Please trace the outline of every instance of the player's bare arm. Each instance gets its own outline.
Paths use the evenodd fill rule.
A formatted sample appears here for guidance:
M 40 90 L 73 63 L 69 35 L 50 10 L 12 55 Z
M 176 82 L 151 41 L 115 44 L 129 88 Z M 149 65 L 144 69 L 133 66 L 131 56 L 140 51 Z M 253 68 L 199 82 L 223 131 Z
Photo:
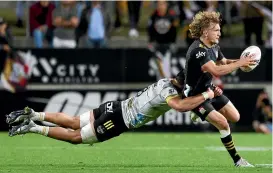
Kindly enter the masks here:
M 212 90 L 208 90 L 208 91 L 198 95 L 189 97 L 183 99 L 182 100 L 180 96 L 173 97 L 170 99 L 167 98 L 167 102 L 170 107 L 180 112 L 183 112 L 188 111 L 193 109 L 205 101 L 205 100 L 210 99 L 214 97 L 214 92 Z
M 233 63 L 218 66 L 211 60 L 206 63 L 201 67 L 203 72 L 208 72 L 215 76 L 222 76 L 228 74 L 237 69 L 240 67 L 245 66 L 254 65 L 256 63 L 254 59 L 253 60 L 253 55 L 250 55 L 245 58 L 243 58 Z
M 239 59 L 228 59 L 224 58 L 226 59 L 226 64 L 229 64 L 237 62 Z
M 220 65 L 225 65 L 237 62 L 239 59 L 232 59 L 222 58 L 221 60 L 217 61 L 217 63 L 215 64 Z

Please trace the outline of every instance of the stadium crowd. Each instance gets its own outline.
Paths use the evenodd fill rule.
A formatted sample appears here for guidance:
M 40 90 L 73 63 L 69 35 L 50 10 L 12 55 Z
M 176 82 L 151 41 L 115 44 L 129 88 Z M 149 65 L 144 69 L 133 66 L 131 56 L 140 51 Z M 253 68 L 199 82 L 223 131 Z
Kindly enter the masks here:
M 124 27 L 127 27 L 123 19 L 127 18 L 129 26 L 127 35 L 131 38 L 137 38 L 141 35 L 140 26 L 140 19 L 147 16 L 149 19 L 146 25 L 147 28 L 145 34 L 150 42 L 158 42 L 171 34 L 172 38 L 166 42 L 176 42 L 178 31 L 182 30 L 183 37 L 189 46 L 192 42 L 188 29 L 188 25 L 193 16 L 197 12 L 202 10 L 209 11 L 219 11 L 222 15 L 222 28 L 233 23 L 243 23 L 244 29 L 244 41 L 245 45 L 251 45 L 251 35 L 255 33 L 256 45 L 271 45 L 271 19 L 272 5 L 272 1 L 260 1 L 256 2 L 248 1 L 237 2 L 215 1 L 207 1 L 174 1 L 157 3 L 156 1 L 115 1 L 111 2 L 101 1 L 32 1 L 28 2 L 20 1 L 17 2 L 16 13 L 17 18 L 16 27 L 24 27 L 28 26 L 28 31 L 33 39 L 34 44 L 36 48 L 47 47 L 63 47 L 70 48 L 77 47 L 82 38 L 85 46 L 86 47 L 106 47 L 108 40 Z M 264 31 L 263 26 L 268 26 L 266 36 L 267 40 L 263 40 L 262 36 Z M 147 13 L 143 13 L 143 7 L 148 7 L 150 11 Z M 226 36 L 222 29 L 222 37 Z M 27 10 L 28 17 L 24 16 Z

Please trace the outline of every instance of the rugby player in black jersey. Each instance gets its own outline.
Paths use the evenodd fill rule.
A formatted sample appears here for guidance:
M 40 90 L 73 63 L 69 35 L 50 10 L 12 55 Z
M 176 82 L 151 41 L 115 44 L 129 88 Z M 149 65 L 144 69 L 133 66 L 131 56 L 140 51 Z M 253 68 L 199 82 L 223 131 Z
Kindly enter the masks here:
M 189 48 L 186 55 L 185 80 L 185 86 L 183 94 L 187 97 L 197 95 L 207 90 L 211 85 L 213 76 L 221 76 L 232 72 L 240 67 L 255 64 L 255 62 L 251 55 L 247 56 L 247 57 L 235 60 L 226 59 L 222 53 L 218 44 L 221 35 L 220 32 L 220 14 L 216 12 L 198 12 L 194 17 L 192 22 L 189 26 L 192 37 L 196 39 Z M 232 158 L 236 167 L 254 167 L 240 156 L 237 151 L 233 142 L 228 121 L 235 122 L 239 121 L 240 115 L 238 111 L 227 97 L 223 94 L 210 100 L 204 102 L 194 109 L 192 111 L 192 120 L 195 121 L 199 119 L 207 121 L 216 127 L 219 131 L 221 136 L 221 140 Z

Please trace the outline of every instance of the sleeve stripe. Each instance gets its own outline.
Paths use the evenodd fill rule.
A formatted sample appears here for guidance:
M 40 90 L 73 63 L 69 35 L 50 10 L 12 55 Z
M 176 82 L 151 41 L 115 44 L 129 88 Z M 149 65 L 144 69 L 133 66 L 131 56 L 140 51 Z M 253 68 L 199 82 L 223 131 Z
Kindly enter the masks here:
M 170 99 L 180 96 L 177 94 L 174 95 L 171 95 L 166 98 L 166 102 L 168 103 Z

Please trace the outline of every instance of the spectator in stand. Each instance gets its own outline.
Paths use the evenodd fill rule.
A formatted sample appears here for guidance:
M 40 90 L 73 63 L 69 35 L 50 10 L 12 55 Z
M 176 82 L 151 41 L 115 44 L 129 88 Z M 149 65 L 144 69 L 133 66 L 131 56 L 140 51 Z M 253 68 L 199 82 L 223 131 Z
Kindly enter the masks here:
M 77 15 L 77 9 L 75 3 L 75 1 L 63 1 L 59 2 L 61 3 L 59 7 L 55 8 L 53 12 L 53 23 L 55 27 L 53 41 L 53 47 L 58 48 L 75 48 L 76 46 L 75 33 L 75 29 L 78 25 L 79 21 Z
M 163 1 L 159 0 L 161 1 L 157 1 L 157 7 L 156 9 L 151 16 L 148 23 L 148 27 L 149 43 L 148 48 L 154 52 L 156 59 L 155 61 L 158 69 L 159 75 L 158 73 L 158 78 L 172 77 L 171 75 L 170 58 L 164 58 L 162 55 L 166 53 L 166 52 L 170 52 L 174 50 L 174 45 L 176 41 L 177 35 L 177 30 L 179 26 L 179 18 L 175 11 L 169 8 L 168 7 L 168 3 L 167 1 Z M 160 53 L 159 55 L 157 52 L 161 53 L 161 57 L 159 57 Z
M 256 105 L 255 109 L 253 113 L 253 127 L 255 131 L 261 133 L 268 134 L 272 133 L 272 105 L 269 99 L 269 98 L 268 94 L 264 91 L 262 91 L 259 95 L 257 99 Z
M 130 37 L 137 37 L 139 36 L 138 27 L 139 20 L 140 16 L 141 1 L 127 1 L 129 17 L 130 27 L 129 33 L 128 33 Z
M 272 48 L 272 42 L 273 38 L 272 33 L 272 2 L 268 1 L 269 2 L 264 2 L 266 3 L 262 5 L 256 2 L 253 2 L 251 3 L 252 7 L 256 8 L 257 11 L 263 16 L 264 16 L 267 28 L 268 33 L 267 34 L 266 38 L 267 38 L 265 42 L 265 46 L 268 48 Z
M 177 32 L 177 27 L 179 27 L 179 19 L 174 10 L 168 9 L 168 2 L 164 1 L 158 1 L 156 10 L 154 11 L 149 20 L 148 27 L 149 42 L 151 43 L 154 42 L 158 44 L 171 44 L 176 42 Z
M 77 44 L 79 43 L 80 37 L 85 36 L 83 35 L 87 34 L 87 44 L 89 47 L 96 48 L 102 48 L 106 46 L 106 39 L 109 35 L 111 27 L 110 17 L 104 7 L 102 3 L 98 1 L 92 1 L 92 7 L 90 6 L 86 6 L 86 7 L 82 12 L 80 20 L 79 25 L 76 30 L 76 36 Z
M 121 25 L 123 25 L 122 22 L 123 16 L 127 16 L 124 14 L 126 14 L 128 9 L 128 5 L 126 1 L 115 1 L 115 6 L 114 4 L 115 8 L 114 6 L 115 13 L 114 11 L 115 15 L 114 23 L 113 27 L 116 31 L 120 31 L 121 30 L 123 26 Z
M 9 54 L 11 54 L 12 40 L 12 36 L 8 25 L 4 20 L 4 19 L 0 17 L 0 75 L 2 71 L 3 71 L 6 60 Z
M 104 17 L 101 4 L 99 1 L 93 1 L 92 4 L 92 9 L 89 16 L 88 21 L 89 19 L 88 30 L 88 37 L 87 44 L 91 46 L 93 48 L 100 48 L 105 47 L 105 24 Z
M 30 32 L 33 37 L 34 37 L 34 41 L 35 47 L 39 48 L 43 48 L 43 43 L 46 37 L 46 35 L 50 37 L 49 43 L 51 46 L 51 42 L 53 35 L 49 36 L 53 28 L 52 21 L 52 13 L 54 9 L 55 8 L 53 4 L 48 1 L 39 1 L 41 2 L 37 2 L 31 6 L 29 11 L 30 27 Z
M 243 19 L 244 28 L 245 34 L 245 45 L 247 46 L 251 45 L 251 37 L 252 33 L 254 33 L 256 37 L 256 44 L 260 45 L 261 47 L 264 43 L 264 41 L 262 39 L 262 34 L 264 19 L 263 15 L 254 7 L 250 4 L 252 3 L 247 1 L 242 1 L 241 4 L 240 9 L 241 15 Z M 256 2 L 261 4 L 264 2 Z
M 19 28 L 23 28 L 23 22 L 24 14 L 24 10 L 25 2 L 23 1 L 17 1 L 16 6 L 16 15 L 17 19 L 16 26 Z
M 179 14 L 179 18 L 180 26 L 183 26 L 186 19 L 186 14 L 184 9 L 185 7 L 185 5 L 183 1 L 177 1 L 177 3 Z
M 121 16 L 122 16 L 121 12 L 119 8 L 120 1 L 115 1 L 115 18 L 114 27 L 115 29 L 119 29 L 122 25 L 121 20 Z

